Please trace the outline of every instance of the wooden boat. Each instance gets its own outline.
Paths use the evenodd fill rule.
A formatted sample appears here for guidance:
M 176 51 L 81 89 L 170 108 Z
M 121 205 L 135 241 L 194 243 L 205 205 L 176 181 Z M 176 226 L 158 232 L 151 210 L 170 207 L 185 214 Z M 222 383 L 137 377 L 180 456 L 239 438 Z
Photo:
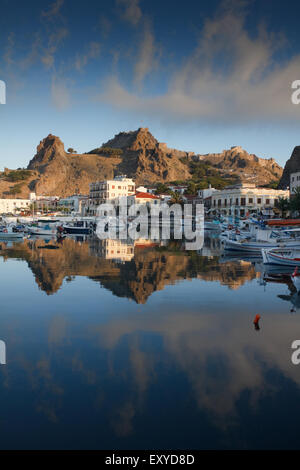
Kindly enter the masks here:
M 281 249 L 277 248 L 277 249 L 261 249 L 264 264 L 272 264 L 288 266 L 300 266 L 300 249 L 282 248 Z
M 24 232 L 17 231 L 14 227 L 8 226 L 6 227 L 1 227 L 0 230 L 0 240 L 4 240 L 8 239 L 10 240 L 15 239 L 19 239 L 24 238 Z

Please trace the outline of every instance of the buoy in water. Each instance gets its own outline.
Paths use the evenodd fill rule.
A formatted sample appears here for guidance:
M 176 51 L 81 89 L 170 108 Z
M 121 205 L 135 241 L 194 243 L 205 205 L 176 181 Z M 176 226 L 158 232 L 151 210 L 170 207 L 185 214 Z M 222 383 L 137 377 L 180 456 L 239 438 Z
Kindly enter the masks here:
M 255 317 L 253 322 L 256 326 L 258 324 L 261 317 L 259 314 L 256 314 L 256 315 Z

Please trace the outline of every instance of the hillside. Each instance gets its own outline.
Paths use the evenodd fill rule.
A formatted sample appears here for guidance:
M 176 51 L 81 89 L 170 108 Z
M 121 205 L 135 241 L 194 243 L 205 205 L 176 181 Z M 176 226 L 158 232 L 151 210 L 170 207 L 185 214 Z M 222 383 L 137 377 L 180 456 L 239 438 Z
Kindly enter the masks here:
M 296 146 L 293 151 L 291 156 L 287 161 L 285 165 L 283 173 L 279 184 L 279 188 L 281 189 L 285 189 L 290 186 L 290 175 L 291 173 L 300 171 L 300 146 Z
M 37 148 L 37 152 L 28 165 L 27 170 L 7 170 L 0 175 L 0 194 L 4 197 L 28 197 L 28 192 L 33 191 L 39 194 L 65 196 L 79 192 L 87 194 L 89 190 L 89 183 L 93 181 L 110 178 L 119 174 L 124 174 L 135 179 L 137 184 L 153 184 L 159 182 L 185 181 L 191 179 L 200 181 L 203 176 L 203 164 L 207 175 L 211 173 L 214 177 L 252 182 L 262 185 L 281 178 L 282 168 L 272 159 L 262 159 L 248 153 L 240 147 L 234 147 L 219 154 L 195 155 L 194 153 L 168 148 L 166 144 L 158 142 L 147 128 L 141 128 L 135 131 L 120 133 L 97 148 L 84 154 L 66 153 L 63 142 L 57 137 L 50 134 L 40 142 Z

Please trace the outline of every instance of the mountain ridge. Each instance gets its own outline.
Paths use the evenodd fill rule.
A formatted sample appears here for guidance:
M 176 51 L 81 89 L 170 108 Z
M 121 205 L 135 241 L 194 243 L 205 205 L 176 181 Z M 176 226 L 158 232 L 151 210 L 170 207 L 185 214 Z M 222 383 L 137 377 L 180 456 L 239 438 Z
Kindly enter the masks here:
M 236 146 L 222 152 L 203 155 L 169 148 L 166 143 L 160 143 L 150 132 L 148 128 L 140 128 L 134 131 L 126 132 L 120 132 L 96 149 L 81 154 L 66 152 L 64 145 L 60 138 L 50 134 L 39 142 L 36 153 L 27 166 L 27 178 L 21 182 L 14 184 L 7 178 L 7 171 L 2 174 L 0 180 L 0 193 L 9 197 L 16 194 L 20 197 L 25 197 L 26 192 L 34 192 L 51 196 L 55 195 L 64 197 L 78 192 L 87 194 L 89 190 L 89 184 L 93 181 L 104 179 L 110 179 L 117 175 L 124 174 L 135 179 L 137 184 L 147 184 L 152 185 L 158 182 L 167 183 L 178 180 L 185 181 L 195 178 L 194 167 L 200 167 L 204 164 L 212 168 L 214 172 L 224 178 L 232 177 L 245 182 L 255 182 L 259 185 L 263 185 L 280 178 L 283 170 L 274 159 L 264 159 L 248 153 L 242 147 Z

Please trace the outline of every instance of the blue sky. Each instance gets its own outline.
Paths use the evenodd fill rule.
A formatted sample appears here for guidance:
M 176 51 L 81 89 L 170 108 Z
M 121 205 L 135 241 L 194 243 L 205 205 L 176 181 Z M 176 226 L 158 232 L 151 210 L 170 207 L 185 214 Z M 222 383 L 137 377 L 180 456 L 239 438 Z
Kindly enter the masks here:
M 27 166 L 40 140 L 50 133 L 60 136 L 67 148 L 73 146 L 78 152 L 89 151 L 119 132 L 147 126 L 156 138 L 172 147 L 199 153 L 218 152 L 235 145 L 241 145 L 249 152 L 265 157 L 274 157 L 283 166 L 295 146 L 300 144 L 300 106 L 291 103 L 291 83 L 300 78 L 299 2 L 293 1 L 256 0 L 194 1 L 176 2 L 168 0 L 125 0 L 79 1 L 75 0 L 27 1 L 0 0 L 0 79 L 7 83 L 7 104 L 0 106 L 0 168 L 6 166 L 11 168 Z

